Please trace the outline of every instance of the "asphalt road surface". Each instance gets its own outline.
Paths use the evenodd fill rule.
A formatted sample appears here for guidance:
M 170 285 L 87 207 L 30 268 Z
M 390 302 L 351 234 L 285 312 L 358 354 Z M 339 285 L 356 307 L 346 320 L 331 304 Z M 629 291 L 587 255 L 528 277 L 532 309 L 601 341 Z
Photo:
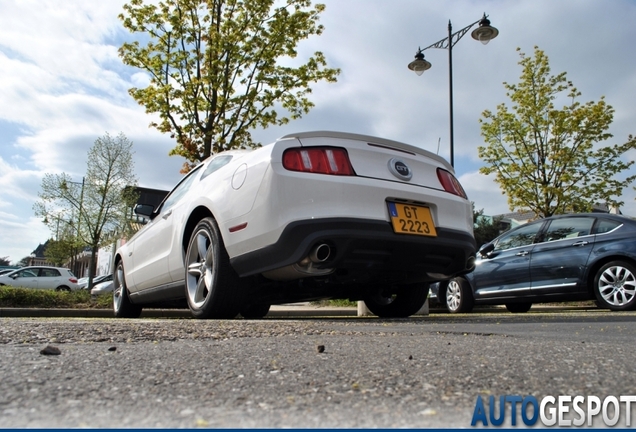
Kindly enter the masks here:
M 594 310 L 571 312 L 490 313 L 455 316 L 443 314 L 400 320 L 382 320 L 375 318 L 334 318 L 203 321 L 188 319 L 140 319 L 136 320 L 45 318 L 0 318 L 0 427 L 60 428 L 81 427 L 157 427 L 180 428 L 209 427 L 237 428 L 322 427 L 358 428 L 363 427 L 469 427 L 478 397 L 516 395 L 537 397 L 565 395 L 615 396 L 636 394 L 636 375 L 633 368 L 636 314 Z M 59 355 L 45 355 L 40 352 L 47 346 L 59 348 Z

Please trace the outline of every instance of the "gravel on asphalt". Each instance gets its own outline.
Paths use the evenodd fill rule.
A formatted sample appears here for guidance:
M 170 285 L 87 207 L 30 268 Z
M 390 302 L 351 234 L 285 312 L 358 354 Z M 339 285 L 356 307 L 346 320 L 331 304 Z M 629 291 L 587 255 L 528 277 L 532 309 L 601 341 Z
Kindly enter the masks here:
M 305 427 L 318 428 L 469 427 L 477 396 L 517 394 L 524 395 L 594 394 L 600 396 L 634 393 L 636 379 L 629 365 L 633 360 L 633 349 L 619 338 L 602 339 L 602 331 L 633 333 L 633 323 L 569 322 L 567 339 L 559 335 L 560 320 L 535 320 L 525 333 L 505 318 L 475 319 L 423 318 L 403 320 L 343 319 L 197 321 L 189 319 L 140 319 L 136 320 L 4 318 L 0 320 L 0 423 L 1 427 L 57 428 L 80 427 L 190 428 L 194 427 L 253 428 Z M 43 355 L 39 352 L 48 345 L 60 348 L 60 355 Z

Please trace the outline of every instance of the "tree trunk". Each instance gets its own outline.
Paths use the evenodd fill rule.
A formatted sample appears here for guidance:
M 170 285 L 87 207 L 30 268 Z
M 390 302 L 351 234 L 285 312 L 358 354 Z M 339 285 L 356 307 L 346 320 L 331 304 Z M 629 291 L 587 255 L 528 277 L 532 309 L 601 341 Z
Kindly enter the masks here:
M 99 246 L 95 245 L 91 247 L 91 256 L 89 261 L 88 272 L 88 288 L 89 292 L 92 290 L 93 286 L 93 279 L 95 275 L 96 259 L 96 258 L 98 247 Z

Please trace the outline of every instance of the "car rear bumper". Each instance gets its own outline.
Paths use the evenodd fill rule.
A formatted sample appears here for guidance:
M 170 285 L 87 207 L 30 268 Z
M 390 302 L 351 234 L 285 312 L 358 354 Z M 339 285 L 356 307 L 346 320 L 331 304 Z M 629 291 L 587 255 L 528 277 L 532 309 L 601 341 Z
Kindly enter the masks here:
M 436 237 L 417 236 L 394 233 L 390 224 L 384 221 L 373 221 L 350 218 L 328 218 L 315 220 L 297 221 L 289 224 L 284 230 L 278 241 L 262 249 L 231 258 L 231 264 L 240 276 L 248 276 L 267 272 L 295 264 L 306 258 L 317 245 L 326 244 L 330 249 L 329 258 L 315 266 L 319 269 L 334 269 L 330 277 L 335 282 L 354 283 L 411 283 L 438 280 L 442 278 L 465 273 L 471 270 L 475 254 L 475 240 L 469 233 L 438 227 Z

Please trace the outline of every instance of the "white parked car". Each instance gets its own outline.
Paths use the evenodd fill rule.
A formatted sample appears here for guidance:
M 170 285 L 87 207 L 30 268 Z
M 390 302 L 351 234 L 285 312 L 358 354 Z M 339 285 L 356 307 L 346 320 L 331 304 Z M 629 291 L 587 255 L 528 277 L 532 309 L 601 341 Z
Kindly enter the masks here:
M 93 276 L 93 284 L 94 286 L 104 281 L 112 281 L 113 277 L 112 273 L 105 275 Z M 78 280 L 78 284 L 80 289 L 88 289 L 89 278 L 88 277 L 84 277 L 79 279 Z
M 195 318 L 263 317 L 272 304 L 333 298 L 363 300 L 372 312 L 381 317 L 405 317 L 417 312 L 426 300 L 429 283 L 468 272 L 474 268 L 475 247 L 471 206 L 450 165 L 441 157 L 417 147 L 381 138 L 336 132 L 309 132 L 286 136 L 269 145 L 253 150 L 235 150 L 214 155 L 192 170 L 166 197 L 157 209 L 147 205 L 136 206 L 136 214 L 148 217 L 148 223 L 115 253 L 114 312 L 117 317 L 137 317 L 145 304 L 185 298 Z
M 87 289 L 88 285 L 88 277 L 83 277 L 78 279 L 78 283 L 79 289 Z
M 113 291 L 113 286 L 114 288 L 112 277 L 110 279 L 104 280 L 95 284 L 91 291 L 91 295 L 94 296 L 110 293 Z
M 54 289 L 58 291 L 67 291 L 79 289 L 78 281 L 72 271 L 66 268 L 51 267 L 45 266 L 29 266 L 4 274 L 0 275 L 0 286 L 4 285 L 27 288 L 42 289 Z

